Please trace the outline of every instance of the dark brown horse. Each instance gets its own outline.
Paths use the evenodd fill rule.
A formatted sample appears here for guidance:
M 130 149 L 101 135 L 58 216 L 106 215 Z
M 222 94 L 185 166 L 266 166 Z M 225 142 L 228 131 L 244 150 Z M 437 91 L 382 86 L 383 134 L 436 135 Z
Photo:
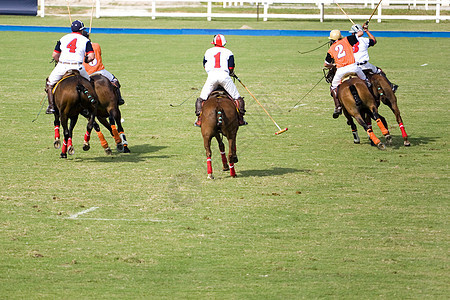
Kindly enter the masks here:
M 400 128 L 404 142 L 404 146 L 410 146 L 407 133 L 406 133 L 397 103 L 397 99 L 395 94 L 392 89 L 390 84 L 386 78 L 380 74 L 374 74 L 370 72 L 365 72 L 366 76 L 368 77 L 372 84 L 372 90 L 378 105 L 382 102 L 390 108 L 394 114 L 397 122 Z
M 214 179 L 212 168 L 211 155 L 211 141 L 214 136 L 218 142 L 223 164 L 223 171 L 230 170 L 230 174 L 232 177 L 236 177 L 236 173 L 233 165 L 238 162 L 238 158 L 236 154 L 236 137 L 239 126 L 238 119 L 238 113 L 235 104 L 230 96 L 224 91 L 214 91 L 204 103 L 202 111 L 202 117 L 201 132 L 203 137 L 204 145 L 206 151 L 207 163 L 207 173 L 209 179 Z M 225 146 L 220 135 L 224 135 L 227 139 L 229 144 L 228 162 L 225 153 Z
M 72 156 L 74 153 L 74 148 L 72 142 L 72 138 L 73 130 L 78 120 L 78 116 L 85 108 L 88 112 L 89 119 L 87 127 L 87 131 L 91 131 L 93 127 L 95 115 L 97 110 L 97 96 L 93 87 L 89 81 L 81 76 L 78 71 L 73 70 L 66 73 L 61 81 L 56 84 L 54 88 L 54 99 L 56 107 L 54 124 L 55 136 L 54 147 L 58 149 L 61 145 L 59 129 L 60 125 L 62 126 L 64 138 L 62 146 L 61 158 L 67 158 L 67 153 Z M 70 126 L 67 125 L 70 118 Z
M 375 100 L 373 96 L 364 81 L 357 77 L 353 77 L 340 84 L 338 91 L 338 97 L 343 106 L 343 111 L 348 121 L 347 123 L 352 127 L 352 131 L 356 142 L 355 133 L 357 137 L 357 128 L 353 121 L 352 117 L 362 126 L 367 133 L 370 139 L 379 149 L 384 150 L 385 146 L 375 135 L 369 123 L 370 119 L 363 116 L 371 117 L 376 121 L 388 144 L 390 144 L 392 139 L 388 130 L 385 125 L 387 125 L 383 117 L 379 115 Z
M 115 139 L 116 147 L 119 152 L 129 153 L 130 152 L 121 122 L 121 113 L 118 104 L 119 97 L 114 87 L 108 79 L 102 75 L 94 75 L 90 79 L 93 81 L 96 93 L 99 101 L 96 116 L 100 123 L 104 125 Z M 100 128 L 94 127 L 107 154 L 111 154 L 110 150 L 106 141 L 100 131 Z M 90 149 L 89 141 L 91 132 L 86 132 L 85 136 L 83 149 L 86 151 Z

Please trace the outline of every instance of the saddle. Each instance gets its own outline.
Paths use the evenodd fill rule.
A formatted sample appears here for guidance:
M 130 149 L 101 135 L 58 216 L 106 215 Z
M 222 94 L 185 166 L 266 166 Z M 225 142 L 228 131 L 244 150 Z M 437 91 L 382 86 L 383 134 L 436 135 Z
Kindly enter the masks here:
M 222 86 L 218 86 L 216 89 L 211 92 L 210 96 L 213 96 L 219 98 L 227 98 L 232 101 L 233 101 L 233 99 L 229 94 Z
M 54 93 L 59 84 L 64 80 L 70 77 L 76 76 L 80 74 L 78 70 L 74 70 L 73 69 L 66 71 L 66 72 L 63 76 L 54 86 L 52 90 L 52 93 Z

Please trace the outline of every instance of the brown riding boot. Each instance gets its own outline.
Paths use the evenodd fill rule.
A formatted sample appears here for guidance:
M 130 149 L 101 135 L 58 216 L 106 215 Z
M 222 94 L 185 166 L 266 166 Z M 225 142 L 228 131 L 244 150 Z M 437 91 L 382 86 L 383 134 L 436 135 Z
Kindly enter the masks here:
M 114 85 L 118 98 L 118 105 L 123 105 L 125 102 L 121 95 L 120 88 L 121 86 L 117 78 L 114 77 L 112 81 L 110 82 Z
M 238 116 L 239 126 L 249 125 L 248 124 L 244 119 L 243 116 L 244 116 L 246 111 L 245 108 L 245 103 L 243 97 L 239 97 L 239 98 L 235 100 L 235 103 L 237 103 L 238 110 L 239 112 Z
M 330 94 L 333 98 L 335 105 L 335 109 L 333 113 L 333 118 L 338 118 L 342 113 L 342 107 L 339 101 L 337 94 L 337 89 L 334 89 L 330 88 Z
M 196 108 L 195 113 L 197 117 L 197 119 L 194 124 L 194 126 L 199 127 L 201 127 L 201 115 L 203 103 L 204 101 L 206 101 L 199 97 L 200 98 L 197 98 L 195 106 Z
M 48 107 L 46 111 L 46 114 L 54 114 L 55 112 L 54 96 L 52 91 L 53 87 L 47 83 L 45 89 L 46 93 L 47 91 L 48 101 Z

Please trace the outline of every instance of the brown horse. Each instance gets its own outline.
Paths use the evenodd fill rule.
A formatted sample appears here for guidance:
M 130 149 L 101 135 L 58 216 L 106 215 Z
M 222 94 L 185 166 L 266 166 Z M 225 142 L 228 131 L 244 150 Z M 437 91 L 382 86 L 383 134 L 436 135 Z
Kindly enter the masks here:
M 404 140 L 404 146 L 410 146 L 407 133 L 406 133 L 397 103 L 397 99 L 395 94 L 392 89 L 391 86 L 386 78 L 380 74 L 374 74 L 371 72 L 365 72 L 366 76 L 368 77 L 372 84 L 372 91 L 374 95 L 378 106 L 382 102 L 390 108 L 394 114 L 397 122 L 402 133 L 402 136 Z
M 355 143 L 359 142 L 359 137 L 357 142 L 355 136 L 357 136 L 356 126 L 353 121 L 352 116 L 365 129 L 370 139 L 379 149 L 384 150 L 386 146 L 375 136 L 369 122 L 371 120 L 363 116 L 369 116 L 374 119 L 385 137 L 387 143 L 390 144 L 392 139 L 388 130 L 385 125 L 387 125 L 383 117 L 379 115 L 374 97 L 363 80 L 362 80 L 357 77 L 353 77 L 340 84 L 338 91 L 338 97 L 343 106 L 343 111 L 348 121 L 348 123 L 352 128 Z
M 238 119 L 238 113 L 235 104 L 230 96 L 224 91 L 213 91 L 204 103 L 202 111 L 202 118 L 201 131 L 203 138 L 207 159 L 207 173 L 209 179 L 214 179 L 212 168 L 211 155 L 211 141 L 214 136 L 218 142 L 223 164 L 223 171 L 230 170 L 230 174 L 232 177 L 236 177 L 236 173 L 233 165 L 238 162 L 238 158 L 236 154 L 236 137 L 239 126 Z M 229 145 L 228 162 L 225 153 L 225 146 L 222 140 L 221 134 L 227 138 Z
M 100 123 L 104 125 L 115 139 L 116 147 L 119 152 L 129 153 L 130 152 L 121 122 L 121 113 L 118 104 L 119 97 L 114 87 L 108 79 L 102 75 L 98 74 L 91 76 L 99 102 L 96 116 Z M 101 133 L 99 128 L 95 127 L 95 128 L 107 155 L 112 153 L 108 151 L 108 144 Z M 89 141 L 91 132 L 86 132 L 85 136 L 83 149 L 86 151 L 90 149 Z M 107 119 L 107 118 L 109 118 L 109 123 Z
M 55 118 L 54 123 L 55 136 L 54 147 L 58 149 L 61 145 L 59 129 L 60 125 L 62 125 L 64 138 L 62 146 L 61 158 L 67 158 L 67 153 L 72 156 L 74 153 L 74 148 L 72 142 L 72 138 L 73 130 L 77 122 L 79 113 L 85 109 L 89 112 L 89 119 L 87 127 L 87 131 L 91 131 L 93 127 L 95 116 L 97 109 L 97 96 L 93 87 L 89 81 L 80 75 L 78 71 L 74 70 L 71 70 L 64 75 L 63 79 L 56 84 L 54 88 L 54 99 L 56 107 L 54 115 Z M 68 121 L 70 118 L 70 126 L 68 126 Z

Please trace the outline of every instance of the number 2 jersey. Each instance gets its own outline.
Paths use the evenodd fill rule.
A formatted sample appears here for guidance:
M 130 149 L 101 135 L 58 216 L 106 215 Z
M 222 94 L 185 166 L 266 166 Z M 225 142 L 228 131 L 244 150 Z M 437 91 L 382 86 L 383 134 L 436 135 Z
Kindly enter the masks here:
M 225 72 L 229 74 L 231 70 L 233 70 L 235 66 L 234 57 L 233 53 L 228 49 L 219 46 L 215 46 L 206 50 L 203 60 L 203 65 L 207 73 L 214 70 L 220 70 Z
M 355 63 L 355 58 L 353 52 L 352 46 L 359 42 L 354 35 L 351 35 L 335 42 L 331 45 L 327 53 L 325 61 L 330 64 L 334 62 L 336 63 L 336 67 L 339 68 Z
M 60 53 L 59 61 L 66 63 L 83 63 L 85 55 L 90 53 L 94 51 L 91 44 L 90 40 L 84 37 L 81 33 L 73 32 L 62 37 L 57 43 L 55 47 L 54 51 Z

